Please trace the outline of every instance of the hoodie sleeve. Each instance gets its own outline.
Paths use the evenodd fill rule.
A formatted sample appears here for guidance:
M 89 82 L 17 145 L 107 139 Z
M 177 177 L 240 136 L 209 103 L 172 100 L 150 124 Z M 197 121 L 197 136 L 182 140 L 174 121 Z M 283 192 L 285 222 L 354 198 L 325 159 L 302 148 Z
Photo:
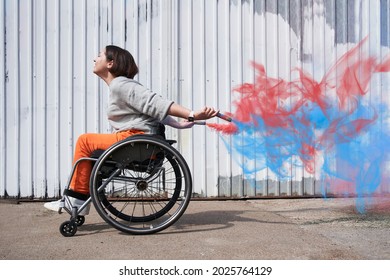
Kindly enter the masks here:
M 163 120 L 167 115 L 169 109 L 173 102 L 163 98 L 163 97 L 151 91 L 140 84 L 136 84 L 133 88 L 129 90 L 128 95 L 128 99 L 129 105 L 141 113 L 150 116 L 159 120 Z

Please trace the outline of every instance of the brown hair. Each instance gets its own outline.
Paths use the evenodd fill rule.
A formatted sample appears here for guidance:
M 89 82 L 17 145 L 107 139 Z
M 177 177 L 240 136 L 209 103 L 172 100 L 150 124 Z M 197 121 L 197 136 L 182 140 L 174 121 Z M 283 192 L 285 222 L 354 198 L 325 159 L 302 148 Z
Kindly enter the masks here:
M 105 49 L 105 54 L 108 61 L 113 61 L 113 67 L 108 71 L 116 77 L 123 76 L 133 79 L 138 72 L 138 68 L 132 55 L 126 50 L 116 46 L 112 45 L 108 45 Z

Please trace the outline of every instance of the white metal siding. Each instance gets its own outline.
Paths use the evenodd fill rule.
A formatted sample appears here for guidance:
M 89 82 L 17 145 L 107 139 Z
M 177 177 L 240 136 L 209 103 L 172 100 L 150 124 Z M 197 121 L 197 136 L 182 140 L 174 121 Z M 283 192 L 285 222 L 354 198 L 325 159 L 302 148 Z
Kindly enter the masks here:
M 255 72 L 249 62 L 254 61 L 265 65 L 269 76 L 292 80 L 291 68 L 300 67 L 319 80 L 331 65 L 341 56 L 369 34 L 368 52 L 382 58 L 388 53 L 390 44 L 390 0 L 277 0 L 89 0 L 0 0 L 0 48 L 0 99 L 0 163 L 0 197 L 38 198 L 59 196 L 64 188 L 70 171 L 74 146 L 77 136 L 85 132 L 110 132 L 104 111 L 108 93 L 107 86 L 92 73 L 93 59 L 105 45 L 114 44 L 128 49 L 135 57 L 140 69 L 137 79 L 152 90 L 187 107 L 197 109 L 207 104 L 225 111 L 234 111 L 232 91 L 238 84 L 254 82 Z M 205 127 L 196 126 L 192 130 L 178 131 L 169 129 L 168 135 L 179 140 L 178 147 L 188 162 L 193 174 L 194 192 L 203 197 L 224 196 L 287 195 L 311 195 L 320 193 L 314 177 L 302 168 L 291 168 L 291 175 L 295 180 L 284 181 L 267 170 L 259 172 L 251 179 L 245 178 L 242 170 L 232 158 L 220 135 Z M 382 91 L 383 98 L 387 99 L 388 74 L 372 78 L 371 86 L 373 91 Z M 389 187 L 382 186 L 380 192 L 389 192 Z

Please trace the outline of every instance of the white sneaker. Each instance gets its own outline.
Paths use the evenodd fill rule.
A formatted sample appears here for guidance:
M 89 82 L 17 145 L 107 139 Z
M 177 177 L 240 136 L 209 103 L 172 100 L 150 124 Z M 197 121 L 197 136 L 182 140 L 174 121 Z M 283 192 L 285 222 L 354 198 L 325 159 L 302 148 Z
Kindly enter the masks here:
M 63 208 L 65 203 L 63 201 L 59 200 L 56 201 L 48 202 L 44 204 L 44 207 L 48 209 L 53 211 L 58 212 L 60 208 Z
M 45 203 L 44 206 L 46 208 L 53 211 L 58 212 L 60 208 L 64 208 L 65 206 L 70 212 L 73 206 L 79 208 L 86 202 L 83 200 L 68 196 L 68 197 L 70 204 L 69 204 L 67 199 L 64 201 L 59 200 Z M 90 203 L 77 215 L 82 216 L 84 216 L 89 214 L 91 203 Z

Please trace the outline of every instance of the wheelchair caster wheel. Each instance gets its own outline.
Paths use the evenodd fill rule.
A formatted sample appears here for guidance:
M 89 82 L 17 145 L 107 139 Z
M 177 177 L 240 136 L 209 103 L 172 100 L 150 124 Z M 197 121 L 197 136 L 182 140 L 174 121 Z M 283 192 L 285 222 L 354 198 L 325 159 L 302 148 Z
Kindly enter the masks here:
M 77 216 L 76 220 L 75 221 L 76 225 L 79 226 L 83 225 L 85 221 L 85 217 L 83 216 Z
M 77 226 L 76 222 L 68 221 L 64 222 L 63 222 L 60 227 L 60 233 L 65 237 L 70 237 L 74 236 L 77 231 Z

